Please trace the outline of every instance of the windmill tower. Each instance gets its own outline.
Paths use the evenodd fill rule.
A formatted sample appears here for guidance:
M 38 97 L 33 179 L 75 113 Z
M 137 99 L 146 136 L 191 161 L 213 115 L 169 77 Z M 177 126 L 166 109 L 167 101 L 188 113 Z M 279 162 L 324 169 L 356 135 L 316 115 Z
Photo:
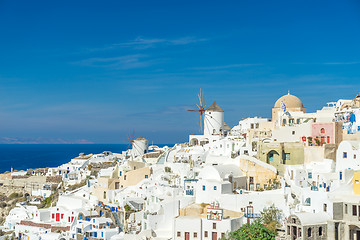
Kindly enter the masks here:
M 216 135 L 221 136 L 224 134 L 224 111 L 217 105 L 215 101 L 214 102 L 214 103 L 206 109 L 205 108 L 204 125 L 204 135 L 207 136 L 212 136 Z
M 195 105 L 199 108 L 198 109 L 194 109 L 188 110 L 186 111 L 198 112 L 200 117 L 198 125 L 199 125 L 199 132 L 202 132 L 203 130 L 203 126 L 205 110 L 206 104 L 205 106 L 205 101 L 206 97 L 203 90 L 201 88 L 200 91 L 198 95 L 199 102 L 200 103 Z
M 131 135 L 129 131 L 128 138 L 129 143 L 128 148 L 128 150 L 131 146 L 131 157 L 133 158 L 137 158 L 135 157 L 140 156 L 148 152 L 148 140 L 141 136 L 135 139 L 135 134 L 134 129 L 132 135 Z
M 148 140 L 143 137 L 139 136 L 141 137 L 136 138 L 133 143 L 132 147 L 132 151 L 133 157 L 141 156 L 142 155 L 148 152 Z

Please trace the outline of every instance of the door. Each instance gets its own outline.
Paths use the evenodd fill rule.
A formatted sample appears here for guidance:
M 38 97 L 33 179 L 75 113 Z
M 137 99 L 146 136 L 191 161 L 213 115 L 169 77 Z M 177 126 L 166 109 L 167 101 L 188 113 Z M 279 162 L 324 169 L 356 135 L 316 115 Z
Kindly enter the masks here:
M 189 232 L 185 232 L 185 240 L 189 240 L 190 238 L 190 233 Z
M 60 214 L 58 213 L 56 213 L 56 221 L 60 221 Z
M 291 232 L 292 236 L 292 239 L 297 239 L 297 234 L 298 236 L 297 231 L 297 227 L 296 226 L 292 226 L 292 234 Z
M 357 240 L 360 240 L 360 231 L 358 231 L 360 230 L 356 231 L 356 234 Z
M 217 240 L 217 232 L 212 232 L 212 240 Z
M 335 223 L 335 240 L 339 240 L 339 223 Z
M 268 162 L 269 165 L 270 163 L 271 162 L 274 160 L 274 154 L 273 153 L 269 153 Z

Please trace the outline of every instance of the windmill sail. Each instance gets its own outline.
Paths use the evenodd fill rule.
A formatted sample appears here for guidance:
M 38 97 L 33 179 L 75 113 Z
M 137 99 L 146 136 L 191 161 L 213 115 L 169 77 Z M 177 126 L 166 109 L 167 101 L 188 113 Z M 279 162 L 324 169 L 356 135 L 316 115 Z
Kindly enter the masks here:
M 200 116 L 199 122 L 198 125 L 200 126 L 199 131 L 200 132 L 204 131 L 203 130 L 203 126 L 204 116 L 206 106 L 205 103 L 206 97 L 204 93 L 203 89 L 200 89 L 200 91 L 198 95 L 199 104 L 196 104 L 196 105 L 198 109 L 196 109 L 186 110 L 189 111 L 198 112 Z

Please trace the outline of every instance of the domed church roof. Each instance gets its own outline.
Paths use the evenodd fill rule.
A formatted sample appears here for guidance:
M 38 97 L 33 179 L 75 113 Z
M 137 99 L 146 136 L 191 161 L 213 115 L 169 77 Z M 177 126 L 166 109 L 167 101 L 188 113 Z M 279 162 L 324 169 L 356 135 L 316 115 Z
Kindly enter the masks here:
M 285 104 L 286 108 L 303 108 L 303 104 L 301 100 L 297 97 L 288 93 L 288 94 L 281 97 L 277 100 L 274 106 L 274 108 L 281 108 L 281 102 L 283 102 Z

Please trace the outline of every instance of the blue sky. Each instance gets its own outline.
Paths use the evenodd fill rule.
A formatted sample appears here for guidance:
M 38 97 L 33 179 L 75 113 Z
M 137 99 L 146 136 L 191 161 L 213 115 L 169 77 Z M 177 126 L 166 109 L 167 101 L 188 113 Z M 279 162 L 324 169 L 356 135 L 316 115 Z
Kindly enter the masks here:
M 225 120 L 231 127 L 244 117 L 255 116 L 270 117 L 274 102 L 289 91 L 300 98 L 309 112 L 319 109 L 327 102 L 341 98 L 352 99 L 360 90 L 360 1 L 299 1 L 210 1 L 31 1 L 0 0 L 0 137 L 62 139 L 75 142 L 80 139 L 97 143 L 125 143 L 129 130 L 135 129 L 136 135 L 141 135 L 157 143 L 172 143 L 186 141 L 188 134 L 198 132 L 198 116 L 185 110 L 196 106 L 199 88 L 204 88 L 208 106 L 215 100 L 225 111 Z

